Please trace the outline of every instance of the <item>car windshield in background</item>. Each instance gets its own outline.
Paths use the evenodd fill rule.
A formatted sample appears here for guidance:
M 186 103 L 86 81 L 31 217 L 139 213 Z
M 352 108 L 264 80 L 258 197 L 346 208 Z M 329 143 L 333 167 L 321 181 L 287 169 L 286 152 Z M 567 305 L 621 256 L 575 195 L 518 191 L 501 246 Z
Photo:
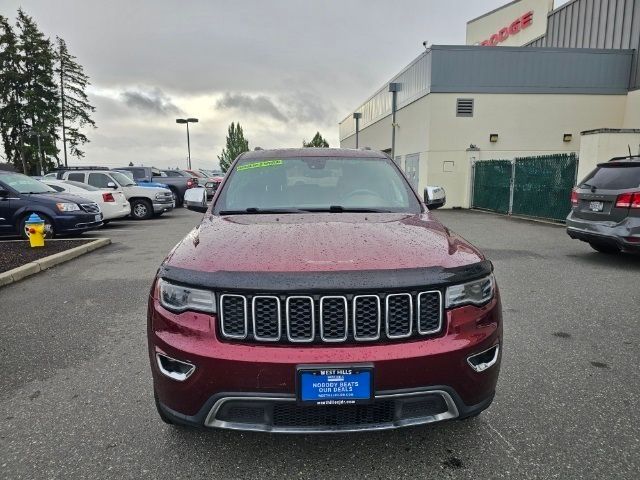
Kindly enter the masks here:
M 325 211 L 400 212 L 419 213 L 421 209 L 419 202 L 406 181 L 388 158 L 372 158 L 308 157 L 280 159 L 248 160 L 239 162 L 231 173 L 215 209 L 217 214 L 274 212 L 293 213 L 303 211 L 320 212 Z
M 122 186 L 133 186 L 136 184 L 129 177 L 119 172 L 114 171 L 110 172 L 110 173 L 115 180 Z
M 0 178 L 3 182 L 21 194 L 30 194 L 51 193 L 56 191 L 47 185 L 39 181 L 22 174 L 9 174 L 7 175 L 2 175 Z
M 90 185 L 75 181 L 69 180 L 67 180 L 63 182 L 67 184 L 68 184 L 87 191 L 96 191 L 100 190 L 100 189 Z
M 639 188 L 640 186 L 640 165 L 624 165 L 611 163 L 599 167 L 590 174 L 583 182 L 580 186 L 584 188 L 609 189 L 613 190 Z

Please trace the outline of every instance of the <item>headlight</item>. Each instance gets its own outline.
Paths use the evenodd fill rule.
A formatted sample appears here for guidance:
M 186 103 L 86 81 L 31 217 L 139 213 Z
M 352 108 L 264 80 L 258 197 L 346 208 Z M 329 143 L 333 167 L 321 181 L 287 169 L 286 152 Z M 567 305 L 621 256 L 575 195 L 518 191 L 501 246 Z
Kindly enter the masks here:
M 216 309 L 215 296 L 213 292 L 207 290 L 203 290 L 172 284 L 160 278 L 159 283 L 159 291 L 160 303 L 167 309 L 180 312 L 188 310 L 192 310 L 210 313 L 215 313 Z
M 483 305 L 493 298 L 495 285 L 495 280 L 493 274 L 487 277 L 463 284 L 450 286 L 446 290 L 446 308 L 451 308 L 469 304 L 478 305 Z
M 163 193 L 156 193 L 155 198 L 157 200 L 165 200 L 168 196 L 167 194 Z
M 80 207 L 77 204 L 73 203 L 57 203 L 56 205 L 59 211 L 64 212 L 80 211 Z

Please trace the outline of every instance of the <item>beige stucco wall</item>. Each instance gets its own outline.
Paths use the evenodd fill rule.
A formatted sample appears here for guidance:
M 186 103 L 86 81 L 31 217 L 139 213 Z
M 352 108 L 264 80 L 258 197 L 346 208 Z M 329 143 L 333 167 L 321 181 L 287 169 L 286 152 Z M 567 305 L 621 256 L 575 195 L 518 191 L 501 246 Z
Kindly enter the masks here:
M 531 25 L 514 35 L 509 36 L 506 41 L 499 43 L 500 46 L 521 46 L 546 33 L 547 21 L 547 15 L 553 8 L 553 0 L 520 0 L 508 4 L 496 11 L 488 15 L 467 23 L 466 38 L 467 45 L 472 45 L 483 41 L 489 39 L 491 35 L 498 32 L 501 28 L 509 26 L 513 21 L 529 11 L 533 11 L 533 20 Z
M 621 132 L 587 133 L 582 135 L 579 156 L 579 165 L 577 177 L 578 182 L 585 178 L 587 174 L 593 170 L 598 163 L 605 162 L 615 157 L 628 155 L 630 146 L 633 154 L 637 154 L 640 143 L 640 133 L 631 133 L 623 131 Z
M 408 154 L 420 153 L 419 192 L 428 184 L 443 186 L 447 192 L 447 207 L 469 207 L 470 154 L 466 152 L 471 143 L 480 149 L 473 153 L 474 161 L 497 159 L 512 159 L 519 156 L 541 155 L 559 152 L 580 152 L 581 131 L 603 128 L 622 128 L 627 110 L 627 95 L 502 94 L 429 94 L 397 112 L 396 155 L 402 156 L 402 167 Z M 391 117 L 389 116 L 360 131 L 360 146 L 383 150 L 391 147 Z M 474 98 L 474 116 L 470 118 L 456 116 L 456 98 Z M 355 135 L 340 142 L 343 147 L 355 147 Z M 499 136 L 498 143 L 491 143 L 488 136 L 496 132 Z M 572 133 L 572 142 L 563 142 L 563 133 Z
M 637 129 L 640 128 L 640 90 L 637 90 L 629 92 L 627 99 L 624 121 L 624 128 L 633 128 Z

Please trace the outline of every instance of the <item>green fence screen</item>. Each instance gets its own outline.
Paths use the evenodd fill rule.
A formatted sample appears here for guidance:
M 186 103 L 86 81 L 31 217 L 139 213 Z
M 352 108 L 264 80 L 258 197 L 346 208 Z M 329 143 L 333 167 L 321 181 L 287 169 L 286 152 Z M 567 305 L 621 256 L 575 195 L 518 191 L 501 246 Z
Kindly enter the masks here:
M 502 213 L 508 213 L 510 201 L 510 185 L 512 170 L 512 163 L 508 160 L 489 160 L 474 163 L 473 208 L 477 208 L 490 210 Z
M 561 221 L 565 220 L 571 208 L 570 195 L 575 182 L 577 168 L 577 158 L 575 154 L 556 154 L 544 156 L 516 158 L 512 214 L 529 216 Z

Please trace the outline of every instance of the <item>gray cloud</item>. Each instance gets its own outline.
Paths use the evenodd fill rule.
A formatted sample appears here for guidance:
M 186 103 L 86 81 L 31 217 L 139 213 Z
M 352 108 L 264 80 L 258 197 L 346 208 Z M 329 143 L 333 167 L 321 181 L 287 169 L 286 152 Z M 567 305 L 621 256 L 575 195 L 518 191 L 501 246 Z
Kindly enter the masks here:
M 271 99 L 263 95 L 254 96 L 254 97 L 244 94 L 238 93 L 234 94 L 226 93 L 223 97 L 216 102 L 216 109 L 237 109 L 246 113 L 255 113 L 261 115 L 265 115 L 282 122 L 286 122 L 288 118 L 275 104 Z
M 336 123 L 336 110 L 331 102 L 324 101 L 316 95 L 304 92 L 271 98 L 265 95 L 258 95 L 252 96 L 240 93 L 232 93 L 226 92 L 223 97 L 216 102 L 216 108 L 221 110 L 236 109 L 244 113 L 250 113 L 269 117 L 275 120 L 286 123 L 292 121 L 307 123 L 331 124 Z
M 135 108 L 141 111 L 160 115 L 177 114 L 181 111 L 162 90 L 157 88 L 149 91 L 143 91 L 127 90 L 122 92 L 121 96 L 125 104 L 130 107 Z

